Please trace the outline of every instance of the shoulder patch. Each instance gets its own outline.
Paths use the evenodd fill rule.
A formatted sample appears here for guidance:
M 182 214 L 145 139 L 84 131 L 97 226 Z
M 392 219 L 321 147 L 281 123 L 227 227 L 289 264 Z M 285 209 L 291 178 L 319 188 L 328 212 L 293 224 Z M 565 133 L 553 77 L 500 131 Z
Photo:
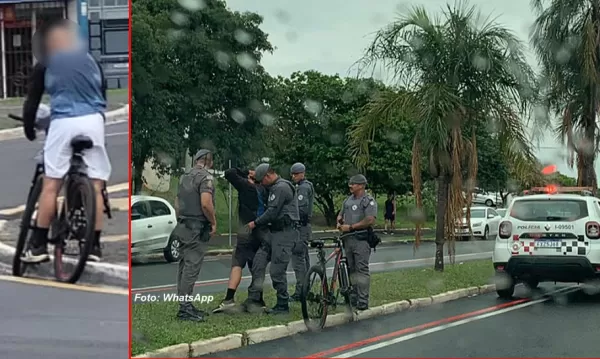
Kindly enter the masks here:
M 375 201 L 371 200 L 369 203 L 369 205 L 374 206 L 375 205 Z
M 304 196 L 303 198 L 303 195 L 299 194 L 301 195 L 298 195 L 298 199 L 299 201 L 303 200 Z
M 206 176 L 206 179 L 210 181 L 211 181 L 215 178 L 213 176 L 209 174 L 209 175 Z
M 275 194 L 273 193 L 269 196 L 268 200 L 269 198 L 269 201 L 273 201 L 275 198 Z

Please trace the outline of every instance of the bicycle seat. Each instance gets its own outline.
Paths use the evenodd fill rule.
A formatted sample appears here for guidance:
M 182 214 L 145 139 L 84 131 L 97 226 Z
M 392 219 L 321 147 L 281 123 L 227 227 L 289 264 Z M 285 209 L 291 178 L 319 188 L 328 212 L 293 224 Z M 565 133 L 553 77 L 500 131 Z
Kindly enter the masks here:
M 81 152 L 84 150 L 89 149 L 93 147 L 93 142 L 90 137 L 80 135 L 75 137 L 71 140 L 71 145 L 73 149 L 74 152 L 77 153 Z

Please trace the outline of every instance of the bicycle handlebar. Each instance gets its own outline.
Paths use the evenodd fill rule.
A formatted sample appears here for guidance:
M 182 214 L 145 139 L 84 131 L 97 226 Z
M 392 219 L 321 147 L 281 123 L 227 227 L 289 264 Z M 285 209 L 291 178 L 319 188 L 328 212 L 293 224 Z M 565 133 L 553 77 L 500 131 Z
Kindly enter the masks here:
M 24 119 L 21 117 L 10 113 L 9 112 L 8 117 L 12 119 L 20 122 L 24 122 Z
M 327 237 L 317 238 L 311 239 L 311 241 L 315 241 L 319 240 L 323 241 L 328 240 L 334 241 L 336 240 L 340 240 L 348 236 L 358 234 L 364 233 L 368 231 L 367 229 L 363 229 L 365 230 L 360 230 L 351 232 L 343 233 L 335 237 Z
M 37 117 L 34 127 L 38 130 L 43 131 L 47 131 L 48 121 L 46 120 L 41 120 Z M 10 113 L 9 112 L 8 117 L 12 119 L 23 123 L 24 121 L 23 117 Z

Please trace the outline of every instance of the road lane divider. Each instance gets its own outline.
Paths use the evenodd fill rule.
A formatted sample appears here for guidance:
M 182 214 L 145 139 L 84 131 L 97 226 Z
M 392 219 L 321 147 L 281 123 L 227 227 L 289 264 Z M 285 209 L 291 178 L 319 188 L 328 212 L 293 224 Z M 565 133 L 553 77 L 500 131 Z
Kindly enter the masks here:
M 370 263 L 369 267 L 376 271 L 379 269 L 403 269 L 401 268 L 392 268 L 396 265 L 403 265 L 407 268 L 424 265 L 434 264 L 433 263 L 435 259 L 433 256 L 428 258 L 392 261 Z M 144 287 L 132 288 L 132 293 L 144 293 L 165 291 L 176 288 L 176 284 L 166 284 L 168 285 L 148 286 Z M 477 253 L 455 255 L 455 259 L 461 261 L 465 261 L 491 258 L 493 252 L 481 252 Z M 197 281 L 193 287 L 203 287 L 215 285 L 227 284 L 229 280 L 228 278 L 221 278 L 217 279 Z M 251 276 L 243 276 L 241 280 L 246 281 L 251 280 Z M 327 267 L 328 275 L 332 275 L 333 267 Z M 295 275 L 293 271 L 287 271 L 287 276 Z M 270 279 L 270 275 L 267 273 L 264 280 Z M 448 256 L 444 260 L 449 261 Z M 267 280 L 265 283 L 269 283 Z M 177 263 L 172 264 L 177 265 Z
M 116 208 L 121 211 L 124 210 L 128 210 L 129 206 L 129 197 L 119 197 L 110 199 L 111 207 Z M 25 209 L 25 205 L 21 205 L 19 206 L 0 210 L 0 216 L 11 216 L 16 215 L 22 213 Z M 107 187 L 107 191 L 109 194 L 114 193 L 125 191 L 129 189 L 129 183 L 121 183 Z M 64 201 L 64 197 L 57 197 L 57 201 L 59 205 Z
M 42 286 L 62 289 L 73 290 L 116 295 L 128 296 L 130 292 L 126 289 L 109 287 L 101 287 L 82 285 L 71 284 L 45 280 L 47 279 L 42 279 L 19 277 L 0 275 L 0 281 L 5 281 L 24 284 Z
M 566 294 L 580 290 L 578 286 L 569 286 L 545 294 L 543 298 L 533 300 L 530 298 L 519 299 L 474 311 L 465 313 L 412 327 L 406 328 L 400 330 L 351 343 L 309 355 L 303 358 L 348 358 L 353 357 L 406 341 L 426 335 L 473 322 L 549 301 L 553 295 L 562 294 Z

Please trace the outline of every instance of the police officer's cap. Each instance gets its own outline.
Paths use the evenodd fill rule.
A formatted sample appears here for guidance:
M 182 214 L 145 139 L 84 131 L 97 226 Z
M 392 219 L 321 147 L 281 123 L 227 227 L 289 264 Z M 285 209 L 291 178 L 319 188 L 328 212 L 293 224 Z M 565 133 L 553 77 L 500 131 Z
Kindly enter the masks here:
M 201 158 L 211 153 L 211 151 L 207 149 L 200 149 L 196 154 L 194 157 L 194 161 L 198 161 Z
M 263 179 L 267 174 L 271 167 L 270 166 L 268 163 L 262 163 L 256 167 L 255 172 L 255 180 L 259 182 L 263 180 Z
M 366 185 L 367 184 L 367 180 L 365 176 L 361 174 L 356 174 L 358 175 L 355 175 L 350 178 L 348 183 L 351 185 L 352 184 L 362 184 Z
M 305 168 L 304 164 L 297 162 L 299 163 L 296 163 L 291 166 L 291 170 L 290 170 L 292 174 L 303 173 L 305 172 Z

